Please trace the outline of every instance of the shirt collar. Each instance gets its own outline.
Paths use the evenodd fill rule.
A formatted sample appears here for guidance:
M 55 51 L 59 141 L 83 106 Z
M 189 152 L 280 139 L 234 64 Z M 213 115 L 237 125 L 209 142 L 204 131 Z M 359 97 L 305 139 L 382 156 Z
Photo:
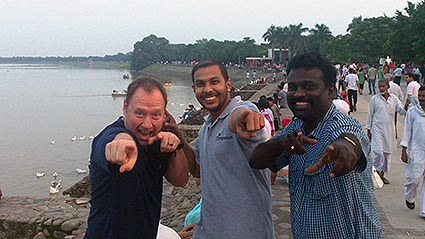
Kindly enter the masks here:
M 334 104 L 333 105 L 332 103 L 327 112 L 320 122 L 318 124 L 308 136 L 313 138 L 318 139 L 321 137 L 322 131 L 325 125 L 328 121 L 329 120 L 335 116 L 338 112 Z
M 235 96 L 235 97 L 231 99 L 231 100 L 225 108 L 217 118 L 216 120 L 226 118 L 233 110 L 237 105 L 238 103 L 242 101 L 241 98 L 241 96 Z M 206 123 L 214 123 L 209 121 L 211 121 L 211 115 L 209 114 L 205 116 L 204 119 Z

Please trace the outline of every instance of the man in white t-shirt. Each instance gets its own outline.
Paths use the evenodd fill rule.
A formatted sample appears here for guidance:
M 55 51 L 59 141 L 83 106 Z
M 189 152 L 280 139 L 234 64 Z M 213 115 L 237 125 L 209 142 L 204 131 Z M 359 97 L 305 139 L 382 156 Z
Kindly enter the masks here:
M 356 107 L 358 95 L 359 85 L 359 81 L 358 77 L 355 73 L 354 69 L 349 68 L 349 74 L 345 77 L 345 81 L 346 87 L 348 91 L 348 95 L 350 106 L 350 112 L 356 111 Z
M 405 75 L 405 79 L 408 85 L 407 84 L 406 91 L 406 102 L 404 106 L 405 110 L 417 104 L 418 102 L 418 91 L 421 85 L 416 81 L 415 76 L 416 78 L 415 74 L 411 73 L 408 73 Z

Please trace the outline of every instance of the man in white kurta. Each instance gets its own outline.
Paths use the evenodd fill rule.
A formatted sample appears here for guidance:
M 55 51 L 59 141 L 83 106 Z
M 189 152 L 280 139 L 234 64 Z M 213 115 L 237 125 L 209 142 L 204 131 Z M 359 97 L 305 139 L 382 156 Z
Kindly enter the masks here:
M 396 111 L 405 116 L 405 111 L 402 103 L 395 95 L 388 93 L 389 86 L 389 82 L 386 78 L 378 82 L 378 86 L 380 93 L 371 97 L 369 107 L 366 124 L 367 134 L 371 142 L 371 147 L 373 163 L 384 184 L 390 184 L 389 180 L 384 177 L 384 174 L 389 171 L 391 158 L 391 154 L 396 145 L 394 118 Z
M 402 103 L 404 100 L 404 96 L 401 88 L 398 84 L 394 83 L 393 79 L 391 75 L 392 74 L 387 74 L 383 77 L 389 80 L 389 87 L 388 92 L 397 96 L 397 97 Z M 397 127 L 397 113 L 395 113 L 394 123 L 395 125 L 395 133 L 396 139 L 398 138 Z
M 405 176 L 404 193 L 406 202 L 406 206 L 410 209 L 414 209 L 415 207 L 416 192 L 421 178 L 424 178 L 425 172 L 425 111 L 424 113 L 425 105 L 425 86 L 419 87 L 418 96 L 419 103 L 416 106 L 409 109 L 406 116 L 402 140 L 400 144 L 402 147 L 402 154 L 401 158 L 403 162 L 407 163 L 405 171 Z M 420 216 L 425 218 L 425 184 L 422 182 L 422 187 L 420 201 Z

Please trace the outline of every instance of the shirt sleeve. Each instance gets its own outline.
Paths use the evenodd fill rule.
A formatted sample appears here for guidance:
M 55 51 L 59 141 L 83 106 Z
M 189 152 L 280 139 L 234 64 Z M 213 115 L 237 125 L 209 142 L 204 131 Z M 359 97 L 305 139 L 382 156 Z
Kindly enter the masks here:
M 405 118 L 405 122 L 404 127 L 402 139 L 400 143 L 400 145 L 407 148 L 408 147 L 409 147 L 410 140 L 412 132 L 412 118 L 411 120 L 412 109 L 415 109 L 413 108 L 412 108 L 408 110 Z
M 372 121 L 374 114 L 374 97 L 372 97 L 369 104 L 367 118 L 365 126 L 365 128 L 370 130 L 372 125 Z

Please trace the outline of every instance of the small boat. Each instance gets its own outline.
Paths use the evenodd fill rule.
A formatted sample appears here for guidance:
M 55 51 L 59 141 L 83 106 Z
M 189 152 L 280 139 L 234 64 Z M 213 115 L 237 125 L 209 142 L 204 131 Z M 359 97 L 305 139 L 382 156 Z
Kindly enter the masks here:
M 58 193 L 61 186 L 61 184 L 62 180 L 58 180 L 60 181 L 53 181 L 52 180 L 51 185 L 49 189 L 50 194 L 56 194 Z
M 85 136 L 80 136 L 79 139 L 80 141 L 85 140 Z
M 87 170 L 79 168 L 76 168 L 76 172 L 79 174 L 86 174 L 87 172 Z
M 87 139 L 91 140 L 95 137 L 92 135 L 91 135 L 87 137 L 89 138 Z
M 71 141 L 76 141 L 77 137 L 75 136 L 74 135 L 71 139 Z
M 125 96 L 127 95 L 127 91 L 126 90 L 120 91 L 114 90 L 112 91 L 112 95 L 113 97 L 120 96 Z
M 36 175 L 37 178 L 40 178 L 45 176 L 45 173 L 43 172 L 37 172 Z
M 164 86 L 171 86 L 173 84 L 169 81 L 168 81 L 164 83 Z
M 49 143 L 52 145 L 56 144 L 55 143 L 55 141 L 53 140 Z
M 57 172 L 53 172 L 52 176 L 56 179 L 58 177 L 58 173 Z

